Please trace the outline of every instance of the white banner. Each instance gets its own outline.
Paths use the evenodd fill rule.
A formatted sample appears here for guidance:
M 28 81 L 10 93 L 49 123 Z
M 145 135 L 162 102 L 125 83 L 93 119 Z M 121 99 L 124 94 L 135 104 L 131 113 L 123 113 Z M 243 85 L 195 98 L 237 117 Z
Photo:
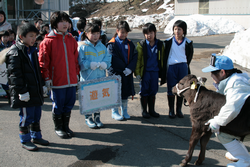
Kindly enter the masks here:
M 80 113 L 84 115 L 100 111 L 109 109 L 120 106 L 121 104 L 121 77 L 119 76 L 114 75 L 114 76 L 105 77 L 97 79 L 90 80 L 78 83 L 78 92 L 80 107 Z

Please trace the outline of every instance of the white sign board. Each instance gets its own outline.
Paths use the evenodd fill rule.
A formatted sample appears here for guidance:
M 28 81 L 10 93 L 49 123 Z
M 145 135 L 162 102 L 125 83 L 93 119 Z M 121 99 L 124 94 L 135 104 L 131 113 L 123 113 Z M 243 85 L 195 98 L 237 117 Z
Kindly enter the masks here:
M 89 114 L 100 111 L 113 108 L 115 107 L 119 107 L 121 104 L 121 78 L 120 76 L 112 75 L 114 76 L 105 77 L 97 79 L 89 80 L 83 82 L 79 82 L 78 85 L 78 92 L 80 107 L 80 113 L 84 115 Z

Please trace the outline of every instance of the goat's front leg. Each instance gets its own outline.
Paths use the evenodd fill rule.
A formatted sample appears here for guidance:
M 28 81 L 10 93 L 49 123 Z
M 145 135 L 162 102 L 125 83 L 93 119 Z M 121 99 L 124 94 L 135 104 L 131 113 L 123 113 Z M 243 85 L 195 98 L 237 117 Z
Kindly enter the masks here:
M 198 130 L 193 126 L 192 129 L 192 131 L 189 142 L 189 149 L 186 155 L 185 159 L 183 159 L 181 164 L 179 165 L 183 167 L 187 165 L 187 163 L 191 161 L 194 149 L 201 136 L 201 132 Z
M 200 153 L 198 158 L 195 163 L 195 165 L 201 165 L 205 158 L 205 156 L 206 146 L 212 134 L 211 131 L 207 131 L 209 132 L 204 132 L 200 140 L 201 147 L 200 149 Z

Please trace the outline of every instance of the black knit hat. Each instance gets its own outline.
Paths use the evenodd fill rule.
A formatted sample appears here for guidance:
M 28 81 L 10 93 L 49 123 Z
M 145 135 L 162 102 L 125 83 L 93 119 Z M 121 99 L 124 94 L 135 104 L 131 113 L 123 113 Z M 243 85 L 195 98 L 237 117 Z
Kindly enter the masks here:
M 6 20 L 6 15 L 4 11 L 0 11 L 0 15 L 1 13 L 4 17 L 4 21 L 3 22 L 7 21 Z
M 185 37 L 187 33 L 187 26 L 186 22 L 181 20 L 177 20 L 174 24 L 173 26 L 173 30 L 174 32 L 174 27 L 179 27 L 183 29 L 183 33 Z

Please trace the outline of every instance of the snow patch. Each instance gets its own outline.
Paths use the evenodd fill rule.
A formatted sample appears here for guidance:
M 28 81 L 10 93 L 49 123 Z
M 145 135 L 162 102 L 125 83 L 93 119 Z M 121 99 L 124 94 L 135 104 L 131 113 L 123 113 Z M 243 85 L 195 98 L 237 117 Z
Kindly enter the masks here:
M 144 4 L 145 3 L 149 2 L 149 0 L 145 0 L 147 1 L 143 1 L 140 5 L 139 3 L 140 6 Z
M 142 9 L 141 11 L 143 12 L 147 12 L 149 10 L 147 9 Z

